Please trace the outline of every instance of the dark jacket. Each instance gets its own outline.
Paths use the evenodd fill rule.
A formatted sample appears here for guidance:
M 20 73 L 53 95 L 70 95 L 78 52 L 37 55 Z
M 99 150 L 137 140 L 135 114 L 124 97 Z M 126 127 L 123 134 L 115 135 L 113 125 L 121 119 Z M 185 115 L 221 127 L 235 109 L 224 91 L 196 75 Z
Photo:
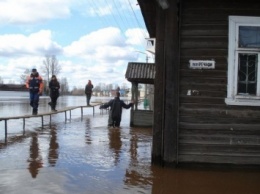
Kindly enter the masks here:
M 92 94 L 93 85 L 91 84 L 87 84 L 85 87 L 85 94 Z
M 112 111 L 111 115 L 113 120 L 116 119 L 121 119 L 122 112 L 122 108 L 130 109 L 128 108 L 132 107 L 133 103 L 125 104 L 123 100 L 119 100 L 121 99 L 119 97 L 115 97 L 114 99 L 109 101 L 109 102 L 104 104 L 100 106 L 100 109 L 102 109 L 110 107 L 111 113 Z
M 58 97 L 59 96 L 59 92 L 60 86 L 59 82 L 55 80 L 52 80 L 49 82 L 50 96 L 54 96 Z

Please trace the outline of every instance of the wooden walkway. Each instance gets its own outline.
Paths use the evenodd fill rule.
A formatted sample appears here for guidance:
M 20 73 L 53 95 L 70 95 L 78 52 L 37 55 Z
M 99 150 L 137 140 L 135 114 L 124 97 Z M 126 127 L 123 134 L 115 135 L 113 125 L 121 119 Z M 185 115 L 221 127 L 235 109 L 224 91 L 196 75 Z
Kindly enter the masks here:
M 16 116 L 4 117 L 0 117 L 0 121 L 4 121 L 5 123 L 5 143 L 7 143 L 7 129 L 8 131 L 7 122 L 8 120 L 19 119 L 23 119 L 23 131 L 25 134 L 25 121 L 28 117 L 29 118 L 41 117 L 42 129 L 44 125 L 44 116 L 49 116 L 50 120 L 49 123 L 51 126 L 52 115 L 60 113 L 64 113 L 65 115 L 65 123 L 67 120 L 67 112 L 69 112 L 69 116 L 71 120 L 71 111 L 80 108 L 81 110 L 81 117 L 83 117 L 83 109 L 86 108 L 92 108 L 93 110 L 93 117 L 95 113 L 95 107 L 98 106 L 98 107 L 103 103 L 94 103 L 90 105 L 92 106 L 74 106 L 68 107 L 55 111 L 48 112 L 44 113 L 40 113 L 36 115 L 26 115 Z M 102 110 L 99 112 L 103 114 L 103 110 Z

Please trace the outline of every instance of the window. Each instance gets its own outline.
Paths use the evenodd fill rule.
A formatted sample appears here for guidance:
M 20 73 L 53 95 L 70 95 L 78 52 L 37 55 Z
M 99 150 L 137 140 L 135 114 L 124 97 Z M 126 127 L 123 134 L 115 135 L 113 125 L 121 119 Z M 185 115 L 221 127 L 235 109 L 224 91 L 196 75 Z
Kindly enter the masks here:
M 227 97 L 225 100 L 226 104 L 231 105 L 259 106 L 260 106 L 260 40 L 260 17 L 253 17 L 233 16 L 229 16 L 229 39 L 228 62 L 228 89 Z

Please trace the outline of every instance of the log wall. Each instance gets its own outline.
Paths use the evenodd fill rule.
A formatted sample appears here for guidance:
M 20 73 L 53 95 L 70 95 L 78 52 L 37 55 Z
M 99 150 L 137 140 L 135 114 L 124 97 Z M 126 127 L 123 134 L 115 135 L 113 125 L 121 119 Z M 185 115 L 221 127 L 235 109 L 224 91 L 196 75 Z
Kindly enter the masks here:
M 260 107 L 234 106 L 229 106 L 225 104 L 225 99 L 227 95 L 228 27 L 228 15 L 253 16 L 260 16 L 260 0 L 220 0 L 216 1 L 208 0 L 181 0 L 180 9 L 180 69 L 179 73 L 180 77 L 179 117 L 178 162 L 228 163 L 235 164 L 260 164 Z M 190 59 L 195 60 L 215 60 L 216 64 L 215 69 L 209 70 L 201 70 L 189 69 L 188 64 Z M 190 92 L 191 95 L 186 95 Z

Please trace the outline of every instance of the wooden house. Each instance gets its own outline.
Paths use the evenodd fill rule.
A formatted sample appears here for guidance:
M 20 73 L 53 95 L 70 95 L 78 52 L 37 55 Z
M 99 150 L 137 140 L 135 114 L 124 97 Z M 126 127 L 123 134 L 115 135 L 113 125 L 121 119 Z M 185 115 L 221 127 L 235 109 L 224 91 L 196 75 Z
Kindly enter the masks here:
M 153 63 L 147 63 L 129 62 L 128 65 L 125 76 L 128 81 L 131 82 L 132 86 L 131 88 L 132 90 L 132 100 L 136 102 L 140 101 L 139 100 L 139 96 L 138 85 L 141 84 L 154 84 L 155 74 L 155 64 Z M 138 109 L 138 103 L 135 103 L 135 106 L 131 109 L 130 120 L 130 126 L 147 127 L 151 127 L 153 124 L 153 110 L 148 110 Z
M 138 0 L 150 38 L 156 38 L 155 58 L 156 70 L 155 85 L 153 131 L 152 162 L 167 165 L 188 164 L 193 163 L 206 164 L 256 165 L 260 165 L 260 0 L 254 0 Z

